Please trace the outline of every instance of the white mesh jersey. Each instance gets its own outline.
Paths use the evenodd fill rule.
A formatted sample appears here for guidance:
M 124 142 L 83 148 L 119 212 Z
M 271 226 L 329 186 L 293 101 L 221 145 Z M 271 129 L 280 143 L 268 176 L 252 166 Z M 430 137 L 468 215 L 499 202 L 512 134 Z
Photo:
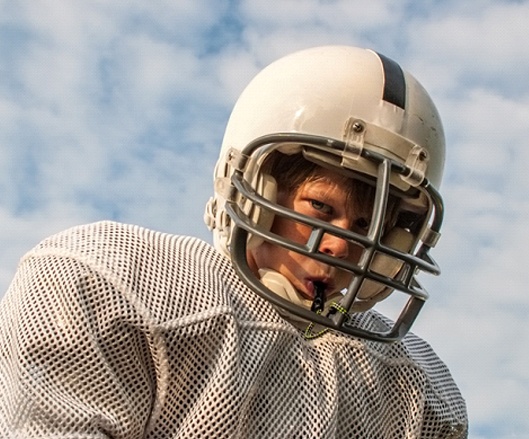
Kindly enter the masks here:
M 105 221 L 68 230 L 43 241 L 23 258 L 12 284 L 0 306 L 0 438 L 254 438 L 466 438 L 467 421 L 465 404 L 447 369 L 425 342 L 410 333 L 402 342 L 386 345 L 330 332 L 314 340 L 306 340 L 299 331 L 281 317 L 270 304 L 249 290 L 238 278 L 229 261 L 204 242 Z M 384 319 L 371 311 L 361 316 L 365 325 L 384 325 Z

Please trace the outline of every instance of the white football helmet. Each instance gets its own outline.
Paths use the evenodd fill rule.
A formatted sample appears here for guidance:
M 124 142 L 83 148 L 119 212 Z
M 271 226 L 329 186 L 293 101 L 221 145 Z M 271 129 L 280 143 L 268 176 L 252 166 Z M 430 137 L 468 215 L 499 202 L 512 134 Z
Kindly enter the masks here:
M 438 192 L 443 170 L 445 150 L 443 130 L 439 115 L 430 97 L 417 80 L 389 58 L 370 50 L 343 46 L 327 46 L 303 50 L 280 59 L 262 70 L 250 83 L 237 101 L 228 123 L 214 177 L 214 196 L 207 205 L 205 219 L 213 233 L 216 248 L 231 258 L 241 278 L 256 292 L 291 315 L 310 322 L 357 336 L 380 341 L 397 341 L 407 333 L 428 295 L 415 278 L 420 270 L 438 275 L 439 269 L 428 253 L 438 240 L 443 213 L 442 200 Z M 263 163 L 275 150 L 288 155 L 302 153 L 305 159 L 370 184 L 376 188 L 372 216 L 367 235 L 358 234 L 300 214 L 275 203 L 276 187 L 274 178 L 263 170 Z M 246 255 L 249 247 L 259 245 L 263 239 L 353 274 L 351 283 L 331 306 L 316 305 L 317 313 L 303 300 L 298 300 L 292 286 L 278 274 L 262 271 L 259 279 L 249 268 Z M 353 315 L 366 310 L 385 298 L 395 289 L 410 296 L 390 330 L 368 330 L 356 324 Z M 320 242 L 325 234 L 334 235 L 362 248 L 362 256 L 353 264 L 319 251 Z M 312 227 L 311 238 L 305 243 L 293 242 L 271 232 L 272 221 L 277 214 Z M 387 201 L 390 196 L 399 198 L 398 213 L 390 228 L 385 225 Z M 326 301 L 320 294 L 317 301 Z

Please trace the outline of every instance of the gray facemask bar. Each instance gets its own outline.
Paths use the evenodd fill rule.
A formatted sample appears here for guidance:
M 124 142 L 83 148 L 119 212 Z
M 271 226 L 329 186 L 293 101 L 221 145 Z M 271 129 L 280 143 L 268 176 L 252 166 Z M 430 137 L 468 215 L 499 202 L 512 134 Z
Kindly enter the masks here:
M 382 342 L 391 342 L 399 340 L 407 334 L 428 296 L 426 290 L 416 281 L 415 276 L 419 270 L 435 274 L 440 274 L 439 266 L 427 255 L 430 247 L 422 242 L 415 256 L 381 244 L 386 204 L 390 188 L 389 184 L 391 171 L 406 175 L 409 171 L 406 167 L 364 148 L 362 156 L 378 164 L 378 177 L 376 181 L 376 191 L 371 226 L 366 236 L 342 229 L 320 220 L 306 216 L 269 201 L 257 194 L 253 188 L 244 180 L 242 171 L 236 170 L 232 177 L 233 191 L 226 204 L 226 210 L 234 224 L 231 238 L 230 249 L 234 266 L 243 281 L 265 299 L 299 317 L 351 335 Z M 346 314 L 340 313 L 321 315 L 298 306 L 274 293 L 262 284 L 250 268 L 247 261 L 247 240 L 249 232 L 269 242 L 355 274 L 339 306 L 350 311 L 365 278 L 370 279 L 411 296 L 391 328 L 385 332 L 371 331 L 352 325 Z M 294 243 L 255 225 L 236 203 L 237 192 L 264 209 L 311 227 L 312 231 L 307 243 Z M 321 137 L 288 133 L 265 136 L 249 144 L 243 151 L 244 156 L 249 157 L 259 149 L 267 146 L 289 143 L 295 143 L 326 150 L 333 149 L 340 151 L 345 147 L 343 142 Z M 324 234 L 330 234 L 365 247 L 362 256 L 356 264 L 318 252 Z M 382 253 L 405 262 L 401 274 L 394 279 L 383 276 L 369 270 L 375 253 Z M 443 205 L 440 196 L 425 178 L 420 187 L 429 197 L 434 207 L 430 225 L 431 231 L 438 232 L 442 223 Z

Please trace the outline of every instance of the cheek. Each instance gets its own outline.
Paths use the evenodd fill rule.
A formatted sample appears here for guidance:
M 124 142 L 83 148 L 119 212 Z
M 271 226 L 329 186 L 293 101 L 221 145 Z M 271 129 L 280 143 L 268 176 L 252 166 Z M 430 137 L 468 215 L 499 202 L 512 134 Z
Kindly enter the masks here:
M 337 272 L 335 282 L 336 280 L 336 290 L 340 290 L 347 287 L 350 283 L 353 277 L 353 274 L 349 272 L 338 270 Z
M 299 224 L 280 215 L 276 215 L 273 222 L 271 230 L 274 233 L 282 237 L 299 242 L 299 239 L 295 239 L 300 235 L 300 226 Z M 296 211 L 300 213 L 300 211 L 295 195 L 288 192 L 279 192 L 277 200 L 278 204 Z
M 308 226 L 300 224 L 282 217 L 276 217 L 273 224 L 272 228 L 272 232 L 280 236 L 293 241 L 297 243 L 305 243 L 310 235 L 312 229 Z
M 312 230 L 310 226 L 305 225 L 280 217 L 275 219 L 271 229 L 273 233 L 299 244 L 306 244 L 309 240 Z M 363 250 L 360 244 L 350 243 L 348 245 L 348 254 L 347 259 L 352 262 L 357 263 Z M 324 235 L 324 240 L 327 235 Z M 338 239 L 340 238 L 336 237 L 334 238 Z
M 279 246 L 278 246 L 265 242 L 251 252 L 252 262 L 251 267 L 255 274 L 258 275 L 260 269 L 269 269 L 287 276 L 295 263 L 289 251 Z

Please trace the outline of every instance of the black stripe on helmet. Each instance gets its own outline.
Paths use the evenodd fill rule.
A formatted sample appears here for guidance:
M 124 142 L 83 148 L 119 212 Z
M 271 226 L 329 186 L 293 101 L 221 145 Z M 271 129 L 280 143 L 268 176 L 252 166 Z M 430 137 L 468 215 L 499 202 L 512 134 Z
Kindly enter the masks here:
M 379 53 L 377 53 L 382 63 L 383 67 L 385 80 L 384 83 L 383 100 L 393 104 L 405 110 L 406 98 L 406 87 L 404 74 L 399 64 Z

